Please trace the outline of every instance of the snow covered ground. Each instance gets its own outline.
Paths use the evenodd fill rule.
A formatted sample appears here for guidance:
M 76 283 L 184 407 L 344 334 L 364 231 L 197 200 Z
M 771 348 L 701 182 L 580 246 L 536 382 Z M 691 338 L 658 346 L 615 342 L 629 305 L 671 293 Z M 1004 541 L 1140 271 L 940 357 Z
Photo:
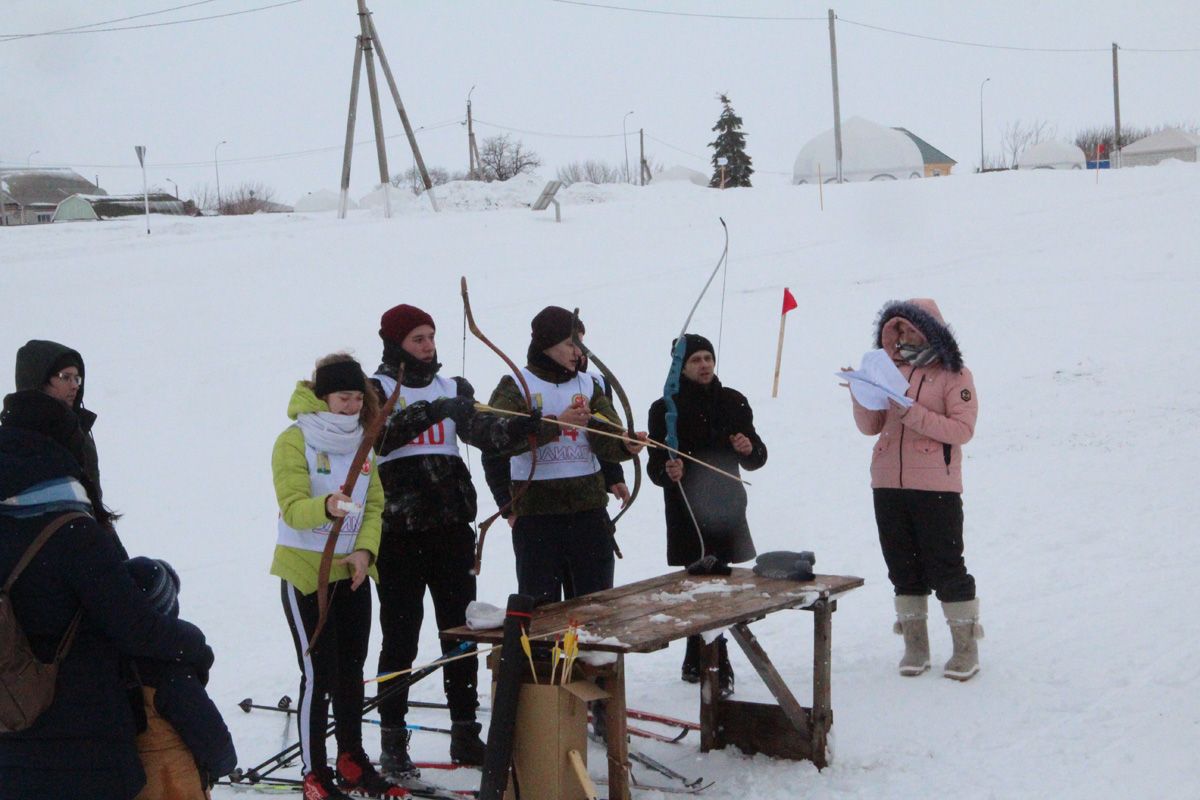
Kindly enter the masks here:
M 276 515 L 268 459 L 292 387 L 323 353 L 351 347 L 369 370 L 378 362 L 378 314 L 399 301 L 422 305 L 439 321 L 440 355 L 448 374 L 465 373 L 485 398 L 505 368 L 472 338 L 463 357 L 458 277 L 468 275 L 478 324 L 516 360 L 526 351 L 529 318 L 546 304 L 581 307 L 590 345 L 617 373 L 634 399 L 641 426 L 667 372 L 670 344 L 721 249 L 720 215 L 732 232 L 719 369 L 724 382 L 748 394 L 771 460 L 750 478 L 750 522 L 759 549 L 814 549 L 820 572 L 863 575 L 867 585 L 844 597 L 834 618 L 833 679 L 835 762 L 827 769 L 724 752 L 701 755 L 694 734 L 679 744 L 633 743 L 683 773 L 717 780 L 711 798 L 988 798 L 1199 797 L 1193 763 L 1200 722 L 1195 464 L 1200 436 L 1200 381 L 1196 371 L 1200 166 L 1172 164 L 1101 174 L 1034 172 L 825 187 L 823 212 L 814 185 L 717 192 L 683 183 L 646 187 L 573 187 L 563 194 L 563 221 L 519 207 L 535 198 L 542 181 L 446 187 L 443 214 L 433 214 L 425 201 L 397 202 L 394 219 L 369 208 L 340 221 L 329 213 L 206 219 L 155 218 L 148 238 L 141 219 L 5 229 L 0 235 L 1 352 L 10 356 L 29 337 L 63 340 L 84 353 L 107 499 L 126 515 L 119 526 L 130 552 L 168 558 L 181 572 L 183 613 L 206 629 L 218 653 L 210 687 L 232 728 L 243 766 L 253 765 L 289 742 L 295 731 L 277 714 L 237 710 L 242 697 L 269 704 L 297 690 L 297 668 L 269 565 Z M 936 668 L 949 654 L 949 632 L 931 619 L 935 672 L 912 680 L 895 675 L 901 640 L 891 634 L 891 592 L 876 542 L 867 473 L 871 440 L 858 434 L 832 371 L 857 361 L 871 343 L 873 315 L 886 300 L 934 296 L 956 331 L 982 401 L 977 434 L 965 451 L 967 561 L 978 582 L 983 611 L 982 672 L 966 685 L 944 680 Z M 681 647 L 629 659 L 629 704 L 696 719 L 698 692 L 678 680 Z M 662 495 L 649 483 L 621 526 L 618 583 L 664 572 Z M 772 615 L 754 630 L 803 703 L 810 701 L 811 621 L 799 611 Z M 502 525 L 488 538 L 480 596 L 501 606 L 514 585 L 511 547 Z M 769 398 L 782 287 L 800 300 L 788 326 L 780 398 Z M 718 338 L 723 279 L 717 279 L 691 329 Z M 769 699 L 746 660 L 733 650 L 740 699 Z M 417 758 L 444 759 L 446 737 L 416 733 Z M 436 633 L 429 623 L 422 639 L 422 660 L 436 656 Z M 419 684 L 415 698 L 438 699 L 440 680 Z M 440 724 L 437 712 L 413 713 L 412 722 Z M 471 455 L 479 489 L 486 496 L 477 454 Z

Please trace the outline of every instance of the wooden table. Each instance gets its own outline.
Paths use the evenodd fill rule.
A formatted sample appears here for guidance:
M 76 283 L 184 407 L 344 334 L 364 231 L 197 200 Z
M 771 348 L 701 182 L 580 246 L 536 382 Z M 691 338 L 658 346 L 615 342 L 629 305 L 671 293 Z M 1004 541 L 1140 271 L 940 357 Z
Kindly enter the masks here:
M 616 661 L 599 674 L 602 686 L 609 694 L 606 739 L 609 763 L 609 789 L 612 800 L 626 800 L 630 798 L 624 654 L 651 652 L 665 648 L 672 641 L 703 632 L 728 628 L 733 639 L 740 645 L 779 705 L 750 703 L 719 698 L 716 644 L 703 648 L 700 724 L 702 752 L 734 744 L 748 753 L 760 752 L 778 757 L 811 760 L 820 768 L 827 764 L 826 738 L 832 723 L 830 691 L 831 627 L 837 596 L 863 585 L 861 577 L 816 575 L 813 581 L 800 582 L 759 577 L 746 568 L 734 568 L 731 576 L 696 576 L 680 571 L 541 607 L 534 610 L 529 633 L 530 639 L 564 630 L 572 619 L 587 633 L 580 649 L 616 653 Z M 775 611 L 800 608 L 814 612 L 813 692 L 811 709 L 799 704 L 747 626 Z M 461 627 L 441 631 L 442 638 L 496 644 L 502 642 L 502 629 L 476 630 Z

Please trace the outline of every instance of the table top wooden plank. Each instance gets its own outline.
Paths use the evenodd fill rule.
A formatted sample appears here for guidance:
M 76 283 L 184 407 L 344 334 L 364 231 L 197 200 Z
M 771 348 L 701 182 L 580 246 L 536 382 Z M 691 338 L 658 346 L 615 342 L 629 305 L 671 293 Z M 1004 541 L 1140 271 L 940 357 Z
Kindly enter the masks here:
M 802 582 L 761 577 L 744 568 L 734 568 L 731 576 L 695 576 L 679 571 L 535 609 L 530 629 L 531 639 L 564 630 L 572 619 L 582 626 L 586 640 L 580 642 L 581 649 L 617 652 L 648 652 L 666 647 L 669 642 L 695 634 L 753 620 L 782 609 L 804 607 L 816 601 L 832 599 L 863 584 L 863 579 L 852 576 L 818 575 L 811 581 Z M 472 631 L 464 626 L 443 631 L 443 638 L 493 643 L 502 641 L 502 629 Z

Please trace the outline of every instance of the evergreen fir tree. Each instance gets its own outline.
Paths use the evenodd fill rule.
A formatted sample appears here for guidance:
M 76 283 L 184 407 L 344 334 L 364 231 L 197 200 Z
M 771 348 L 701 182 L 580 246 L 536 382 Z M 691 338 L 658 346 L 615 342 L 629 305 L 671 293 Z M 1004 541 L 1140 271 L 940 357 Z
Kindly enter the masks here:
M 724 169 L 724 187 L 751 187 L 750 177 L 753 172 L 751 157 L 745 152 L 745 134 L 741 131 L 742 120 L 734 111 L 726 94 L 721 93 L 718 98 L 724 106 L 721 115 L 712 130 L 718 134 L 714 142 L 708 143 L 714 150 L 712 158 L 713 174 L 709 187 L 718 188 L 722 186 L 722 169 L 718 162 L 722 158 L 728 159 Z

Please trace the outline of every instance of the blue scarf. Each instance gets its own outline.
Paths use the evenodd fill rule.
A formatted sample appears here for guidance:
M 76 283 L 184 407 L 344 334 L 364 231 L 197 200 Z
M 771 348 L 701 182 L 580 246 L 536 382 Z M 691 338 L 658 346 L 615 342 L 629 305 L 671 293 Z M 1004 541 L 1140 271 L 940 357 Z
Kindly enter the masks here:
M 0 500 L 0 515 L 17 518 L 27 518 L 52 513 L 61 513 L 71 511 L 80 511 L 91 514 L 92 508 L 83 485 L 76 479 L 69 477 L 61 477 L 37 484 L 14 496 Z

